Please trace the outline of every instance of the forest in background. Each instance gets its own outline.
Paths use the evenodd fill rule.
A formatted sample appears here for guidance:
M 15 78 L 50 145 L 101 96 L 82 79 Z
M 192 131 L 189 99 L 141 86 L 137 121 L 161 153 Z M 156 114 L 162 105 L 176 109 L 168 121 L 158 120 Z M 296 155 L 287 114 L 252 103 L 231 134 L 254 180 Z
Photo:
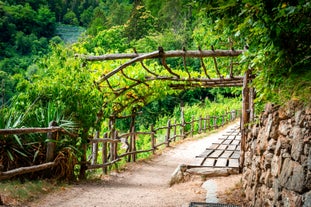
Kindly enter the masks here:
M 166 50 L 185 49 L 210 49 L 212 44 L 216 49 L 238 49 L 249 48 L 240 58 L 240 73 L 250 68 L 255 76 L 253 83 L 257 94 L 257 106 L 270 102 L 281 104 L 291 99 L 298 99 L 310 103 L 311 76 L 310 63 L 311 4 L 307 1 L 248 0 L 210 1 L 173 0 L 169 1 L 137 0 L 133 1 L 118 0 L 70 1 L 58 0 L 52 1 L 36 0 L 11 1 L 0 1 L 0 128 L 13 128 L 29 126 L 46 127 L 50 121 L 55 120 L 62 126 L 72 129 L 79 129 L 83 143 L 87 141 L 86 134 L 92 130 L 108 126 L 99 126 L 97 118 L 103 102 L 107 98 L 104 92 L 99 92 L 94 86 L 98 73 L 110 70 L 122 62 L 88 64 L 76 58 L 74 54 L 99 55 L 110 53 L 132 53 L 134 47 L 139 52 L 148 52 L 157 50 L 160 45 Z M 241 91 L 235 88 L 199 89 L 179 92 L 166 88 L 167 84 L 156 84 L 152 85 L 157 93 L 152 93 L 146 101 L 146 105 L 136 104 L 119 115 L 126 115 L 135 107 L 145 112 L 146 116 L 138 118 L 138 124 L 153 123 L 160 117 L 174 113 L 174 108 L 182 102 L 191 104 L 204 102 L 207 96 L 210 100 L 227 100 L 222 97 L 239 97 Z M 87 30 L 75 44 L 66 44 L 61 37 L 56 35 L 56 29 L 58 24 L 80 26 Z M 23 153 L 21 139 L 15 137 L 6 147 L 14 146 L 15 154 Z M 108 117 L 116 109 L 108 105 L 103 109 L 103 119 Z M 183 64 L 181 60 L 174 59 L 167 63 L 174 69 Z M 191 72 L 195 72 L 199 64 L 195 61 L 189 63 Z M 119 128 L 126 129 L 126 122 L 119 123 Z M 6 159 L 11 159 L 6 150 L 2 155 L 7 155 Z M 77 140 L 64 140 L 68 144 Z M 40 137 L 41 142 L 45 142 L 45 137 Z M 125 96 L 119 103 L 127 101 Z M 148 63 L 153 67 L 158 63 Z M 27 139 L 33 142 L 33 136 Z M 2 138 L 1 142 L 8 142 Z
M 310 70 L 310 2 L 301 0 L 285 1 L 244 1 L 240 0 L 220 1 L 202 1 L 180 0 L 161 1 L 143 0 L 87 0 L 81 1 L 45 0 L 35 1 L 31 0 L 21 1 L 6 0 L 8 1 L 0 1 L 0 64 L 1 94 L 0 105 L 3 106 L 10 102 L 11 98 L 25 89 L 25 79 L 31 82 L 30 76 L 38 70 L 36 62 L 40 59 L 48 56 L 54 45 L 63 42 L 56 34 L 56 27 L 58 23 L 85 27 L 87 29 L 84 42 L 89 42 L 85 52 L 97 54 L 116 52 L 123 52 L 134 47 L 139 51 L 144 52 L 156 50 L 159 45 L 170 50 L 184 48 L 191 49 L 201 46 L 209 49 L 212 44 L 218 49 L 229 49 L 228 38 L 235 48 L 249 47 L 249 51 L 243 57 L 248 60 L 256 75 L 255 84 L 259 100 L 264 102 L 269 101 L 280 103 L 293 97 L 305 99 L 309 90 Z

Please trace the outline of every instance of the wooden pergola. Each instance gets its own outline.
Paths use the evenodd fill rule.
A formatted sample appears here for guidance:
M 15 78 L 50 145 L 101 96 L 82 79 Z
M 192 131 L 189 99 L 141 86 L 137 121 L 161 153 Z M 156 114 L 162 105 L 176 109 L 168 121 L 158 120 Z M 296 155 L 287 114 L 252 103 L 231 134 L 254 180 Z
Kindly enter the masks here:
M 247 86 L 251 80 L 251 70 L 247 70 L 244 74 L 240 74 L 240 70 L 234 70 L 234 66 L 239 64 L 233 61 L 237 57 L 242 54 L 245 50 L 235 50 L 232 48 L 229 50 L 215 50 L 212 45 L 211 50 L 202 50 L 200 47 L 196 50 L 187 50 L 184 48 L 181 50 L 166 51 L 160 46 L 157 51 L 146 53 L 138 53 L 134 48 L 134 53 L 108 54 L 97 56 L 87 56 L 77 55 L 86 61 L 100 61 L 119 60 L 126 59 L 127 61 L 105 74 L 102 74 L 96 83 L 98 90 L 101 90 L 102 87 L 108 87 L 115 99 L 123 95 L 128 91 L 141 86 L 148 86 L 148 82 L 155 81 L 169 81 L 169 87 L 173 89 L 183 90 L 196 88 L 227 87 L 243 87 L 243 98 L 241 124 L 241 131 L 242 135 L 241 144 L 241 150 L 240 167 L 242 167 L 244 162 L 245 136 L 245 126 L 254 115 L 253 104 L 254 91 Z M 132 77 L 126 73 L 125 69 L 134 64 L 140 64 L 146 74 L 144 78 L 137 79 Z M 114 122 L 120 112 L 133 103 L 143 101 L 145 105 L 144 97 L 128 97 L 130 100 L 127 105 L 122 106 L 116 113 L 111 115 L 111 120 L 109 123 L 110 129 L 114 128 Z M 170 58 L 182 58 L 183 70 L 187 73 L 180 74 L 166 62 Z M 190 58 L 198 59 L 200 62 L 200 73 L 205 75 L 193 75 L 191 70 L 188 68 L 187 61 Z M 113 85 L 110 83 L 110 79 L 117 74 L 120 75 L 130 83 L 126 87 L 118 85 Z M 158 60 L 163 70 L 159 71 L 148 68 L 144 62 L 151 59 Z M 219 67 L 218 58 L 230 58 L 229 65 L 224 69 Z M 206 67 L 204 60 L 206 58 L 211 58 L 213 61 L 214 76 L 209 72 L 211 69 Z M 134 119 L 136 115 L 136 110 L 133 110 L 131 115 L 126 116 Z M 132 125 L 133 128 L 134 121 Z

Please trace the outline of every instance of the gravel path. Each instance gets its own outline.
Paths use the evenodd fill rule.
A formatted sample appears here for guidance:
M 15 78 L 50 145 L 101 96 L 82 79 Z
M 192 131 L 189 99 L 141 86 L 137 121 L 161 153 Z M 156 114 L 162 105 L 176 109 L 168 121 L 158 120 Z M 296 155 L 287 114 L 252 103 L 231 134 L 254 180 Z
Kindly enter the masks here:
M 128 164 L 123 172 L 117 173 L 113 173 L 109 176 L 104 176 L 99 180 L 95 182 L 80 183 L 50 194 L 38 201 L 28 204 L 32 207 L 68 207 L 97 207 L 101 206 L 114 207 L 119 207 L 123 206 L 128 207 L 187 207 L 191 201 L 200 202 L 205 202 L 205 198 L 208 197 L 208 193 L 202 186 L 203 180 L 199 177 L 194 177 L 185 183 L 176 184 L 170 187 L 169 182 L 172 174 L 179 164 L 196 164 L 201 161 L 194 156 L 198 155 L 213 142 L 217 140 L 225 130 L 230 128 L 234 125 L 232 124 L 222 129 L 201 139 L 195 138 L 191 139 L 187 139 L 180 144 L 166 149 L 159 155 L 154 156 L 152 159 Z M 223 178 L 213 179 L 217 186 L 218 193 L 235 184 L 240 177 L 236 175 Z

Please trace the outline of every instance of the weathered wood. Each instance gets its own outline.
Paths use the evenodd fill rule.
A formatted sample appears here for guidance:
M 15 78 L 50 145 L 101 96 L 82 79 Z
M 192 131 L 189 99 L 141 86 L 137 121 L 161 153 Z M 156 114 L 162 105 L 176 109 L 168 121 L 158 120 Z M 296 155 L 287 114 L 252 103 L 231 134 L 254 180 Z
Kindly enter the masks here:
M 190 136 L 193 137 L 194 129 L 194 116 L 192 116 L 191 119 L 191 123 Z
M 216 159 L 212 158 L 208 158 L 208 160 L 207 158 L 203 164 L 200 165 L 212 167 L 215 165 Z
M 167 58 L 172 57 L 194 57 L 198 58 L 205 57 L 224 57 L 228 56 L 232 57 L 234 56 L 238 56 L 244 52 L 244 50 L 234 50 L 236 51 L 228 50 L 186 50 L 188 51 L 180 50 L 175 50 L 171 51 L 168 51 L 164 52 L 163 56 Z M 97 56 L 92 56 L 78 55 L 77 53 L 76 57 L 79 57 L 84 59 L 88 61 L 102 61 L 107 60 L 128 59 L 132 59 L 137 58 L 137 60 L 133 62 L 141 61 L 145 59 L 156 59 L 160 57 L 159 55 L 159 51 L 153 51 L 155 52 L 145 53 L 134 53 L 124 54 L 126 53 L 120 54 L 109 54 Z
M 61 127 L 51 126 L 53 127 L 43 128 L 28 128 L 10 129 L 0 129 L 0 135 L 15 135 L 22 134 L 39 133 L 51 133 L 59 131 L 63 130 L 62 129 Z
M 217 116 L 213 116 L 213 125 L 214 129 L 217 129 L 218 128 L 217 121 Z
M 109 118 L 108 129 L 110 132 L 109 137 L 111 137 L 111 139 L 116 140 L 115 137 L 115 117 L 113 116 Z M 111 162 L 116 159 L 115 157 L 114 148 L 115 144 L 114 142 L 110 142 L 110 162 Z
M 229 160 L 228 167 L 233 168 L 238 168 L 239 166 L 239 160 L 237 159 L 229 159 L 228 162 Z
M 199 121 L 198 126 L 198 132 L 199 134 L 202 133 L 202 116 L 199 116 L 199 120 L 197 121 Z
M 241 147 L 240 166 L 240 170 L 242 170 L 244 164 L 244 160 L 246 137 L 246 125 L 249 121 L 249 112 L 248 114 L 249 106 L 249 90 L 248 85 L 250 73 L 250 70 L 247 70 L 245 73 L 243 81 L 242 98 L 242 110 L 241 127 L 241 131 L 242 135 L 241 140 Z
M 203 130 L 205 134 L 207 130 L 207 115 L 203 120 Z
M 56 144 L 58 133 L 57 135 L 57 131 L 55 132 L 48 132 L 47 135 L 47 139 L 48 137 L 49 141 L 47 144 L 46 158 L 46 162 L 50 162 L 54 161 L 55 155 Z M 51 121 L 49 124 L 49 128 L 58 126 L 56 121 Z
M 38 165 L 26 167 L 23 167 L 8 171 L 4 172 L 0 172 L 0 180 L 8 179 L 15 176 L 24 174 L 29 173 L 31 173 L 43 170 L 49 168 L 53 167 L 55 166 L 55 162 L 49 162 L 47 163 L 46 163 Z
M 210 124 L 211 121 L 210 116 L 207 116 L 208 129 L 210 132 L 211 128 L 211 122 Z
M 90 139 L 90 143 L 116 143 L 121 141 L 118 139 L 102 138 L 104 139 L 100 138 L 95 138 L 91 140 Z
M 118 142 L 114 142 L 113 145 L 113 158 L 116 159 L 118 158 Z M 118 135 L 118 131 L 116 129 L 114 132 L 114 137 L 113 135 L 114 139 L 117 139 Z
M 121 158 L 126 156 L 135 154 L 136 155 L 140 153 L 150 152 L 154 150 L 152 149 L 148 149 L 144 150 L 137 150 L 130 152 L 124 153 L 118 156 L 118 158 Z
M 173 134 L 174 132 L 173 137 L 174 137 L 173 141 L 176 141 L 177 133 L 177 123 L 175 122 L 177 122 L 175 119 L 173 127 L 174 127 L 174 129 Z
M 155 148 L 156 142 L 155 136 L 154 125 L 151 125 L 151 146 L 153 150 L 153 154 L 155 154 L 156 146 Z
M 108 148 L 107 142 L 103 142 L 102 145 L 102 163 L 103 165 L 108 162 L 108 154 L 107 156 L 108 151 L 107 146 Z M 107 174 L 108 172 L 107 168 L 106 166 L 102 166 L 102 168 L 103 174 Z M 104 139 L 108 138 L 107 137 L 107 133 L 104 134 Z
M 229 50 L 201 51 L 188 51 L 178 50 L 174 51 L 162 52 L 160 49 L 159 51 L 155 51 L 150 53 L 144 54 L 137 54 L 135 53 L 131 55 L 131 54 L 125 55 L 127 54 L 115 54 L 100 56 L 90 56 L 85 58 L 86 60 L 91 61 L 107 60 L 120 59 L 127 57 L 132 59 L 129 61 L 120 66 L 109 73 L 102 76 L 97 82 L 98 84 L 108 79 L 120 71 L 136 62 L 140 62 L 145 59 L 156 59 L 160 58 L 162 59 L 162 64 L 164 64 L 164 66 L 168 66 L 163 61 L 165 58 L 172 57 L 216 57 L 237 56 L 241 54 L 242 54 L 243 50 L 239 50 L 235 51 Z M 180 76 L 176 74 L 169 70 L 171 69 L 166 67 L 167 70 L 172 74 L 177 77 L 179 77 Z
M 217 86 L 220 84 L 236 84 L 236 86 L 242 86 L 243 84 L 243 76 L 237 76 L 233 78 L 225 78 L 221 79 L 215 78 L 210 79 L 204 78 L 198 78 L 194 77 L 190 78 L 186 77 L 185 78 L 181 77 L 180 78 L 169 76 L 161 76 L 159 75 L 155 77 L 154 76 L 150 77 L 145 77 L 146 82 L 147 81 L 162 80 L 172 81 L 185 82 L 196 82 L 203 86 L 206 85 L 212 86 L 213 85 Z
M 97 163 L 98 151 L 98 143 L 92 143 L 92 155 L 91 164 L 93 165 Z M 99 138 L 99 133 L 101 133 L 97 130 L 95 133 L 95 138 L 99 139 L 97 138 Z
M 216 164 L 215 162 L 215 167 L 227 167 L 227 162 L 229 161 L 225 158 L 218 158 Z
M 181 125 L 182 123 L 181 131 L 181 135 L 184 137 L 181 139 L 185 139 L 186 137 L 186 127 L 185 129 L 186 125 L 184 115 L 184 106 L 183 102 L 180 103 L 181 117 Z
M 88 169 L 96 169 L 101 168 L 106 169 L 107 167 L 112 165 L 120 161 L 121 160 L 119 157 L 118 159 L 112 160 L 112 161 L 101 164 L 92 165 L 88 165 L 87 168 Z
M 249 117 L 250 121 L 254 121 L 255 117 L 254 102 L 254 101 L 256 94 L 255 90 L 252 86 L 249 90 L 249 112 L 250 110 Z
M 219 157 L 224 158 L 229 158 L 233 153 L 233 151 L 229 151 L 227 150 Z
M 214 152 L 214 149 L 206 149 L 204 152 L 197 156 L 195 157 L 198 158 L 203 157 L 207 157 L 212 153 Z
M 169 147 L 170 143 L 170 134 L 171 126 L 171 122 L 172 121 L 168 120 L 167 125 L 167 131 L 165 139 L 166 147 Z
M 196 88 L 208 88 L 225 87 L 240 87 L 242 86 L 242 82 L 240 83 L 214 83 L 206 84 L 203 82 L 204 83 L 199 83 L 191 82 L 190 80 L 190 82 L 182 84 L 172 84 L 174 83 L 167 85 L 171 88 L 177 90 L 182 90 Z
M 221 156 L 221 154 L 225 151 L 223 150 L 215 150 L 209 157 L 213 158 L 217 158 Z

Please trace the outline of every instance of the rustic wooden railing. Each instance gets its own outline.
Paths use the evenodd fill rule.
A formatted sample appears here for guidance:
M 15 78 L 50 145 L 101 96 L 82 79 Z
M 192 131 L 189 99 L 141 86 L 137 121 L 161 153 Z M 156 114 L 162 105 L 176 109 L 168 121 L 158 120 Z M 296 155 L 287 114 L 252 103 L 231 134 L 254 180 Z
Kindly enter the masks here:
M 64 133 L 70 136 L 74 136 L 74 137 L 78 136 L 78 135 L 70 133 L 61 127 L 55 126 L 55 122 L 51 122 L 48 128 L 29 128 L 7 129 L 0 129 L 0 135 L 6 136 L 11 135 L 31 134 L 36 133 L 40 133 L 42 134 L 47 133 L 47 136 L 51 141 L 47 143 L 46 159 L 46 163 L 40 164 L 38 165 L 22 167 L 3 172 L 0 169 L 0 180 L 8 179 L 15 176 L 23 174 L 37 172 L 45 169 L 50 168 L 55 166 L 54 157 L 55 159 L 55 151 L 56 147 L 55 142 L 52 141 L 56 139 L 58 133 Z
M 192 117 L 191 121 L 187 122 L 183 120 L 179 123 L 168 120 L 167 125 L 157 128 L 151 125 L 150 131 L 140 132 L 131 129 L 130 132 L 121 134 L 117 131 L 110 132 L 110 137 L 106 132 L 102 138 L 95 138 L 91 140 L 89 144 L 93 152 L 87 163 L 87 169 L 95 169 L 102 168 L 104 174 L 108 172 L 107 167 L 115 165 L 125 157 L 127 162 L 136 161 L 138 154 L 142 153 L 151 152 L 155 153 L 161 146 L 169 147 L 171 143 L 177 141 L 178 137 L 181 140 L 189 136 L 191 137 L 196 134 L 204 133 L 222 126 L 234 120 L 240 116 L 240 111 L 234 110 L 218 116 L 210 116 L 200 117 L 196 119 Z M 150 141 L 149 148 L 141 149 L 137 149 L 137 140 L 140 135 L 150 136 Z M 123 153 L 121 150 L 122 146 L 126 148 Z
M 108 167 L 118 163 L 124 158 L 128 162 L 135 162 L 138 154 L 142 153 L 151 152 L 155 153 L 161 146 L 169 147 L 171 142 L 175 142 L 179 139 L 184 139 L 190 135 L 191 136 L 212 130 L 224 125 L 234 120 L 241 115 L 240 111 L 234 110 L 219 116 L 210 116 L 200 117 L 196 119 L 192 117 L 191 121 L 187 122 L 183 119 L 180 123 L 168 121 L 166 126 L 155 128 L 151 126 L 150 131 L 144 132 L 135 131 L 135 127 L 131 127 L 130 132 L 121 134 L 115 130 L 105 133 L 102 138 L 99 138 L 99 134 L 97 133 L 94 138 L 90 136 L 90 141 L 88 147 L 92 149 L 92 153 L 87 163 L 79 163 L 86 165 L 88 170 L 102 168 L 104 174 L 108 172 Z M 0 134 L 5 136 L 9 135 L 26 134 L 39 133 L 43 134 L 46 133 L 51 142 L 47 142 L 46 163 L 30 166 L 22 167 L 3 172 L 0 169 L 0 180 L 8 179 L 14 176 L 35 172 L 53 167 L 57 164 L 54 161 L 55 156 L 56 142 L 51 140 L 58 138 L 58 133 L 63 133 L 73 137 L 78 137 L 79 135 L 71 133 L 60 127 L 56 126 L 51 122 L 49 127 L 45 128 L 31 128 L 9 129 L 0 129 Z M 139 135 L 150 136 L 150 148 L 144 149 L 137 149 L 137 141 Z M 121 153 L 122 145 L 126 146 L 126 150 Z

